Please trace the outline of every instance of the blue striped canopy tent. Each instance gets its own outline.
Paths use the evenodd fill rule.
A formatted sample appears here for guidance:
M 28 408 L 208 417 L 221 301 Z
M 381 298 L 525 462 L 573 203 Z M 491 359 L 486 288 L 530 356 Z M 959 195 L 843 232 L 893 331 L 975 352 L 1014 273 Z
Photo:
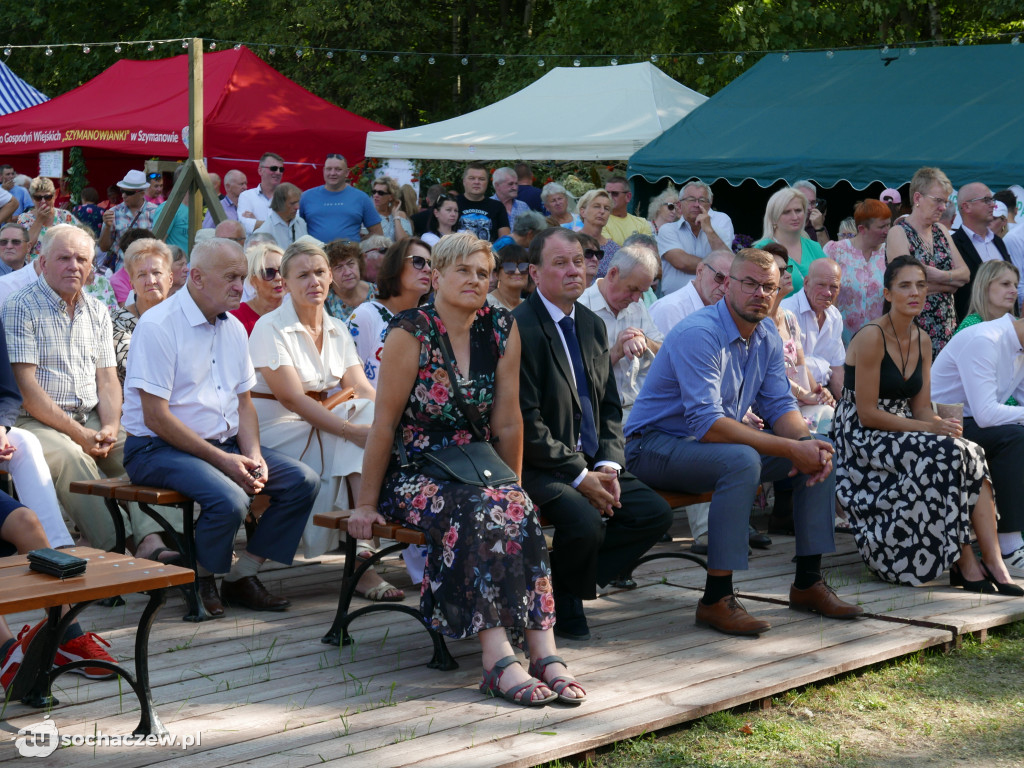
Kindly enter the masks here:
M 46 96 L 28 84 L 20 78 L 4 63 L 0 61 L 0 115 L 4 115 L 37 105 L 49 100 Z

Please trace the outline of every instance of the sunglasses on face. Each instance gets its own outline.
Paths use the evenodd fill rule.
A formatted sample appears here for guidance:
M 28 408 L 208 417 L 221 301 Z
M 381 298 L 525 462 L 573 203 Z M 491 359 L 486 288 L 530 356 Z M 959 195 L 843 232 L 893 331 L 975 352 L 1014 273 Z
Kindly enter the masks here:
M 275 165 L 273 166 L 263 166 L 263 169 L 269 171 L 273 173 L 279 173 L 284 171 L 284 167 Z
M 789 274 L 793 274 L 794 265 L 788 262 L 785 266 L 780 268 L 780 272 L 784 272 Z
M 0 238 L 0 247 L 5 247 L 9 245 L 15 246 L 19 246 L 25 243 L 25 240 L 21 239 L 11 238 L 13 239 Z
M 529 263 L 504 262 L 502 265 L 502 269 L 506 274 L 511 275 L 518 271 L 519 273 L 528 274 Z
M 274 268 L 266 267 L 260 270 L 259 275 L 261 279 L 267 282 L 270 282 L 274 280 L 281 274 L 279 268 Z
M 587 259 L 594 259 L 599 260 L 604 257 L 605 253 L 602 249 L 584 249 L 584 257 Z
M 32 195 L 32 199 L 37 202 L 44 201 L 49 201 L 53 200 L 54 196 L 53 194 L 42 194 L 36 195 Z
M 670 203 L 665 206 L 668 210 L 673 211 L 675 211 L 676 208 L 676 204 L 672 203 Z
M 417 270 L 422 270 L 431 267 L 431 261 L 429 258 L 417 255 L 405 257 L 410 260 L 411 260 L 413 268 Z
M 390 193 L 386 190 L 373 189 L 372 194 L 374 196 L 384 196 L 389 194 Z
M 122 197 L 132 196 L 137 194 L 141 194 L 143 190 L 122 190 L 121 193 Z

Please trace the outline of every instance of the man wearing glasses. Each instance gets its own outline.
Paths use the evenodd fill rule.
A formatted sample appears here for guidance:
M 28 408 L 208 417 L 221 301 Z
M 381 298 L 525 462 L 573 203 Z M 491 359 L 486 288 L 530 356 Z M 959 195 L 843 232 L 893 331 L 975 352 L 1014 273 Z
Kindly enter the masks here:
M 117 185 L 122 195 L 122 202 L 104 212 L 99 241 L 99 248 L 108 254 L 103 266 L 115 273 L 121 267 L 123 256 L 119 243 L 121 236 L 129 229 L 152 229 L 156 222 L 158 206 L 146 201 L 143 193 L 150 187 L 144 171 L 131 169 Z
M 794 515 L 796 531 L 796 576 L 789 595 L 789 607 L 833 618 L 854 618 L 864 611 L 839 599 L 821 578 L 821 554 L 834 551 L 835 482 L 832 473 L 832 444 L 811 436 L 792 396 L 784 368 L 782 340 L 772 327 L 760 324 L 769 313 L 780 284 L 780 273 L 771 254 L 752 248 L 739 251 L 731 267 L 723 300 L 688 317 L 667 335 L 626 426 L 626 462 L 630 470 L 645 483 L 666 490 L 695 493 L 713 491 L 709 519 L 707 587 L 696 608 L 696 623 L 728 634 L 756 635 L 771 629 L 770 623 L 750 616 L 733 594 L 732 572 L 748 568 L 747 533 L 751 509 L 760 483 L 795 476 Z M 763 431 L 748 426 L 740 420 L 753 404 L 767 426 Z
M 284 167 L 284 162 L 280 155 L 269 152 L 263 154 L 259 161 L 258 172 L 260 183 L 255 188 L 247 189 L 238 196 L 238 216 L 244 227 L 247 234 L 251 234 L 267 220 L 271 209 L 270 205 L 274 191 L 283 179 Z
M 952 240 L 970 271 L 970 281 L 955 292 L 954 303 L 958 323 L 968 314 L 973 282 L 978 269 L 983 262 L 997 260 L 1012 261 L 1002 238 L 992 232 L 989 227 L 994 218 L 995 200 L 991 191 L 985 184 L 976 182 L 964 185 L 958 192 L 957 202 L 963 225 L 953 233 Z
M 340 239 L 359 242 L 361 227 L 365 226 L 370 235 L 383 235 L 381 219 L 368 195 L 348 184 L 348 163 L 342 154 L 327 154 L 323 171 L 325 185 L 304 191 L 300 201 L 299 216 L 305 221 L 309 235 L 325 243 Z
M 667 335 L 681 320 L 698 310 L 716 303 L 724 295 L 726 282 L 734 256 L 731 250 L 714 250 L 698 264 L 694 280 L 688 283 L 681 289 L 666 295 L 652 304 L 649 311 L 654 322 L 663 335 Z
M 653 235 L 650 223 L 645 219 L 628 213 L 628 205 L 632 198 L 628 182 L 624 177 L 615 176 L 608 179 L 605 186 L 605 190 L 611 198 L 613 206 L 611 213 L 605 226 L 602 231 L 603 236 L 614 241 L 621 246 L 629 236 L 635 233 Z
M 677 224 L 661 226 L 657 237 L 663 266 L 662 295 L 666 296 L 682 288 L 693 280 L 699 263 L 713 251 L 730 250 L 734 236 L 734 226 L 728 214 L 711 210 L 713 195 L 709 186 L 701 181 L 687 183 L 680 194 L 681 218 Z

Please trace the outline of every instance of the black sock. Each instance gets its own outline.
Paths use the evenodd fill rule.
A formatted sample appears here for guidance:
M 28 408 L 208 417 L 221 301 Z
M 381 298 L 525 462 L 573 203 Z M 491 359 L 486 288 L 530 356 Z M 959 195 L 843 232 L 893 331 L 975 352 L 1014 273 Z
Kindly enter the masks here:
M 794 581 L 794 586 L 798 589 L 807 589 L 822 580 L 821 569 L 821 555 L 796 556 L 796 569 Z
M 83 635 L 84 633 L 79 623 L 75 620 L 67 629 L 61 641 L 61 645 L 65 644 L 74 639 Z
M 732 573 L 724 576 L 717 576 L 707 575 L 706 582 L 705 592 L 701 600 L 705 605 L 712 605 L 727 596 L 733 594 L 733 588 Z

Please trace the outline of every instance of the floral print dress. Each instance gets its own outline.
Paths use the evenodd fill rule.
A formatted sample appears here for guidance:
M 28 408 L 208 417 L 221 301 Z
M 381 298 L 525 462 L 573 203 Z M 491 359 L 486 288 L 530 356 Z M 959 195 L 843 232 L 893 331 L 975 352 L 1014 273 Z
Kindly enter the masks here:
M 519 642 L 525 629 L 547 629 L 555 625 L 554 602 L 546 543 L 532 502 L 518 483 L 488 489 L 434 478 L 401 468 L 394 454 L 380 494 L 379 511 L 387 518 L 423 531 L 427 539 L 427 558 L 421 590 L 421 610 L 426 624 L 447 637 L 461 639 L 488 628 L 508 627 Z M 455 400 L 439 346 L 443 343 L 454 361 L 443 324 L 432 304 L 398 313 L 390 324 L 415 336 L 420 342 L 419 374 L 402 416 L 398 433 L 411 462 L 419 453 L 470 442 L 475 439 Z M 490 436 L 489 420 L 494 398 L 496 369 L 514 322 L 508 312 L 485 305 L 479 311 L 470 332 L 470 369 L 468 379 L 456 369 L 463 399 L 480 410 L 484 434 Z
M 934 360 L 956 330 L 956 319 L 953 293 L 932 293 L 926 297 L 923 308 L 917 319 L 917 324 L 928 334 L 932 342 Z M 948 242 L 941 228 L 937 225 L 932 226 L 933 247 L 931 253 L 926 249 L 922 240 L 913 226 L 903 220 L 898 223 L 906 233 L 911 255 L 925 265 L 946 271 L 952 270 L 953 264 Z
M 842 270 L 840 291 L 834 305 L 840 310 L 844 321 L 843 342 L 848 345 L 854 334 L 870 321 L 884 314 L 883 278 L 886 265 L 885 243 L 866 256 L 848 240 L 829 241 L 824 247 L 825 255 L 837 262 Z

